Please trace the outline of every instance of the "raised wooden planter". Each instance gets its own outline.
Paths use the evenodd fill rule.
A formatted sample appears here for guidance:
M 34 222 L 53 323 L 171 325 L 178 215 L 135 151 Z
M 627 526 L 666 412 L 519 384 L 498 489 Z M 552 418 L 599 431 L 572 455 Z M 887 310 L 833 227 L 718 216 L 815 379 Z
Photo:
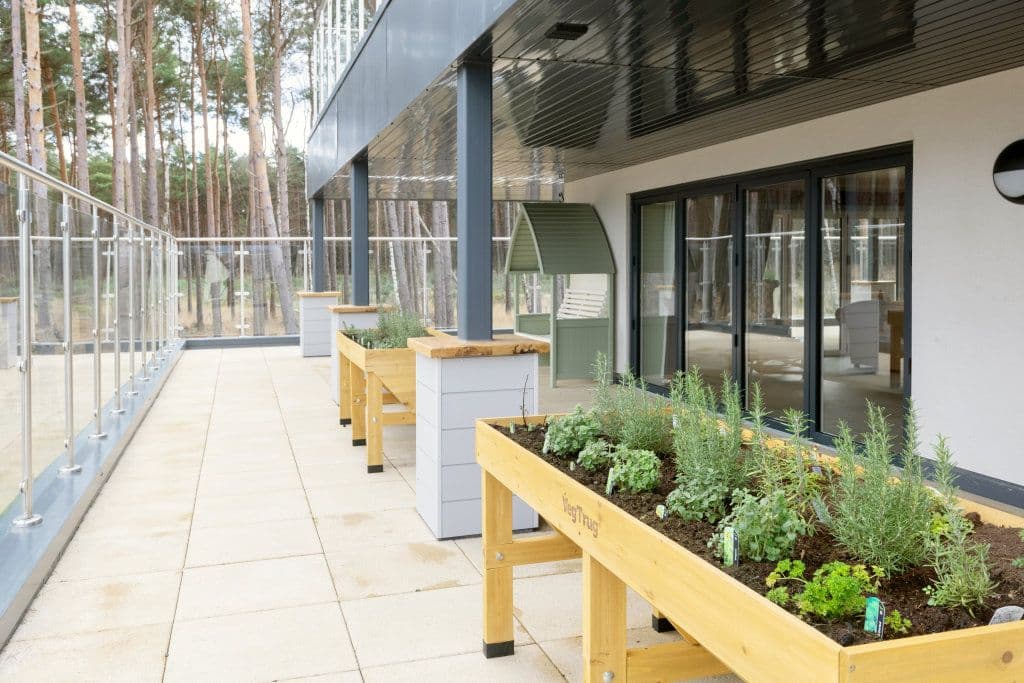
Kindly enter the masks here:
M 583 645 L 585 681 L 624 681 L 684 680 L 732 671 L 747 681 L 811 682 L 904 681 L 931 683 L 981 681 L 1018 681 L 1024 679 L 1024 622 L 981 627 L 847 647 L 842 646 L 512 441 L 499 428 L 520 417 L 476 422 L 477 459 L 483 471 L 484 651 L 487 656 L 512 654 L 512 567 L 519 565 L 583 556 Z M 685 640 L 651 647 L 626 650 L 626 585 L 632 587 L 677 628 Z M 547 537 L 514 542 L 511 531 L 511 495 L 518 495 L 557 530 Z M 966 500 L 962 507 L 979 513 L 985 522 L 1022 527 L 1024 519 Z M 530 419 L 543 423 L 545 416 Z
M 384 349 L 368 349 L 340 330 L 336 335 L 336 343 L 339 354 L 339 420 L 341 424 L 351 424 L 353 446 L 367 445 L 367 472 L 372 473 L 383 472 L 383 429 L 384 425 L 415 424 L 416 394 L 416 353 L 408 348 Z M 384 412 L 385 404 L 401 404 L 406 410 Z M 443 334 L 429 329 L 431 336 Z

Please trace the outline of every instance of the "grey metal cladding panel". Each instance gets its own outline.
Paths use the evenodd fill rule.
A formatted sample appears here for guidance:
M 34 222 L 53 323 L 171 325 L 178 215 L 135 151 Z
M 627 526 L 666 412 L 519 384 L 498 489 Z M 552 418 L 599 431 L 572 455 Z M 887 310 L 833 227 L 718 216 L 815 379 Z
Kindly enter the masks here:
M 310 193 L 315 194 L 329 181 L 330 177 L 359 153 L 448 67 L 488 30 L 508 10 L 522 0 L 392 0 L 385 9 L 368 41 L 345 75 L 345 79 L 335 94 L 329 110 L 310 137 L 308 154 L 314 160 L 309 176 Z M 324 146 L 331 144 L 331 135 L 320 135 L 320 130 L 333 122 L 336 127 L 335 151 L 324 153 Z
M 456 41 L 457 25 L 456 15 L 458 0 L 416 0 L 412 2 L 393 2 L 387 34 L 388 62 L 388 111 L 395 117 L 447 67 L 451 64 L 467 46 Z

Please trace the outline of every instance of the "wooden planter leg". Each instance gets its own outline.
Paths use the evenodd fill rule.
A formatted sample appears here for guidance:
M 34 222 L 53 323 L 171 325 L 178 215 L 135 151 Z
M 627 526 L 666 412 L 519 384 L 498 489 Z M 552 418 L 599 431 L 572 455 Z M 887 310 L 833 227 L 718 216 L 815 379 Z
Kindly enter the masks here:
M 366 429 L 367 425 L 366 404 L 366 381 L 364 372 L 358 367 L 353 365 L 350 371 L 351 400 L 352 412 L 351 416 L 352 446 L 366 446 Z
M 583 554 L 583 640 L 584 682 L 589 683 L 606 683 L 612 680 L 621 682 L 626 681 L 626 585 L 591 556 Z
M 483 654 L 488 658 L 512 655 L 514 650 L 513 613 L 513 566 L 486 568 L 483 584 Z M 495 547 L 512 542 L 512 492 L 484 470 L 482 476 L 482 546 L 485 559 L 495 552 Z
M 337 380 L 338 382 L 339 425 L 350 425 L 352 420 L 351 390 L 351 376 L 352 368 L 351 364 L 345 356 L 339 354 L 339 372 Z
M 378 473 L 383 472 L 383 399 L 384 388 L 381 379 L 374 373 L 367 373 L 367 473 Z

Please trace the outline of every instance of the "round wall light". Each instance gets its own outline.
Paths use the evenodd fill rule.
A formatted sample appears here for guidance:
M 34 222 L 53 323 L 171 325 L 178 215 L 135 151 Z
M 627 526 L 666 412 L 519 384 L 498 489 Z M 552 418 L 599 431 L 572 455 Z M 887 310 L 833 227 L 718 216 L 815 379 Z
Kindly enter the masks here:
M 1024 140 L 1018 140 L 1005 148 L 996 159 L 993 170 L 993 180 L 996 188 L 1000 195 L 1012 202 L 1024 205 Z

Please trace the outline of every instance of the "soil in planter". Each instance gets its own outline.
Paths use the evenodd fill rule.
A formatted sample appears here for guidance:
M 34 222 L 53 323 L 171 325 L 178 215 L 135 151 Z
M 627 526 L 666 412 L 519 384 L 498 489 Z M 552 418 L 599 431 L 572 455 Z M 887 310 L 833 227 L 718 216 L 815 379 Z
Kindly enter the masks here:
M 989 558 L 992 579 L 999 584 L 985 607 L 975 609 L 973 616 L 964 609 L 952 609 L 929 606 L 923 589 L 931 584 L 935 577 L 931 568 L 919 567 L 882 581 L 877 594 L 889 611 L 896 610 L 913 624 L 909 632 L 902 635 L 886 631 L 885 640 L 987 625 L 996 607 L 1007 605 L 1024 605 L 1024 570 L 1012 566 L 1013 560 L 1024 555 L 1024 545 L 1019 536 L 1019 529 L 983 524 L 975 513 L 967 515 L 975 525 L 974 540 L 990 544 Z M 541 425 L 531 432 L 521 427 L 509 436 L 507 429 L 499 429 L 503 434 L 588 488 L 600 495 L 760 594 L 768 592 L 764 581 L 775 568 L 776 562 L 744 562 L 732 567 L 723 567 L 706 544 L 715 532 L 715 526 L 704 522 L 687 522 L 673 516 L 661 521 L 654 512 L 675 487 L 675 467 L 672 455 L 662 454 L 662 481 L 655 491 L 641 494 L 615 493 L 606 496 L 607 473 L 602 471 L 591 473 L 580 467 L 568 468 L 573 460 L 542 453 L 546 429 Z M 856 559 L 845 553 L 827 530 L 819 525 L 814 534 L 799 539 L 792 556 L 806 563 L 808 578 L 823 564 L 838 560 L 857 564 Z M 844 623 L 809 623 L 843 646 L 877 641 L 875 637 L 863 631 L 863 620 Z M 795 607 L 791 612 L 800 616 Z

